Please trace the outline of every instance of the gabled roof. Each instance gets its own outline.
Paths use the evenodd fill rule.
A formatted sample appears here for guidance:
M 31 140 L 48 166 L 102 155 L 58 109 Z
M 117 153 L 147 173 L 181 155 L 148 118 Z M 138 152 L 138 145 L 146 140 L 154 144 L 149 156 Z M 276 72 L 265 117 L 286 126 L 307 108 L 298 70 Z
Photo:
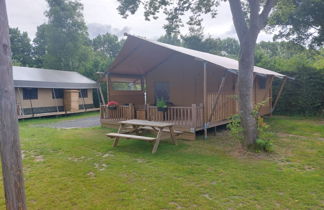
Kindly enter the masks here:
M 97 88 L 97 83 L 94 81 L 84 76 L 77 72 L 56 70 L 52 70 L 36 68 L 24 67 L 13 66 L 13 74 L 14 86 L 17 87 L 41 88 L 55 88 L 74 89 L 78 89 Z
M 185 55 L 190 56 L 194 59 L 205 61 L 212 64 L 222 67 L 232 72 L 237 73 L 238 69 L 238 62 L 237 60 L 208 53 L 203 52 L 186 48 L 163 43 L 156 41 L 151 41 L 132 35 L 126 34 L 127 39 L 121 51 L 111 66 L 108 70 L 108 72 L 120 74 L 124 74 L 143 75 L 150 71 L 153 68 L 166 60 L 170 56 L 172 56 L 172 53 L 180 53 Z M 254 66 L 254 72 L 258 74 L 265 75 L 272 75 L 279 78 L 285 77 L 285 75 L 266 69 L 260 67 Z

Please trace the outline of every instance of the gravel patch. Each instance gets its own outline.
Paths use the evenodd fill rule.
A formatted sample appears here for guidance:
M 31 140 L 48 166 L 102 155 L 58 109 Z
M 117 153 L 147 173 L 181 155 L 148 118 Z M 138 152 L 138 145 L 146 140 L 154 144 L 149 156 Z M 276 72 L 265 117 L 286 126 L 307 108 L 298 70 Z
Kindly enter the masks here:
M 91 127 L 100 126 L 100 118 L 97 116 L 93 117 L 82 118 L 73 120 L 68 120 L 60 122 L 54 123 L 41 124 L 35 125 L 38 127 L 43 127 L 56 128 L 65 129 L 82 128 L 86 128 Z

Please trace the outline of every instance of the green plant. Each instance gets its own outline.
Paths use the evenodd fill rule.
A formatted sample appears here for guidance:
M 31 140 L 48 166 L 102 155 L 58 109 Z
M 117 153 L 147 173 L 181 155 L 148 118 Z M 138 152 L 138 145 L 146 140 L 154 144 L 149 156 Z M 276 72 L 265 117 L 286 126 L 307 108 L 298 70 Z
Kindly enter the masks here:
M 160 98 L 157 98 L 157 103 L 156 104 L 158 108 L 167 108 L 167 104 L 165 100 L 162 98 L 158 99 Z
M 230 133 L 233 137 L 234 138 L 242 142 L 243 138 L 242 139 L 243 135 L 242 136 L 243 129 L 240 123 L 240 115 L 238 114 L 236 114 L 234 115 L 230 118 L 230 122 L 231 123 L 227 124 L 227 127 L 230 131 Z
M 268 99 L 265 100 L 255 105 L 254 110 L 253 108 L 252 114 L 255 118 L 257 122 L 258 135 L 258 139 L 256 143 L 252 148 L 256 148 L 256 151 L 263 151 L 268 152 L 272 151 L 272 144 L 270 140 L 272 138 L 272 134 L 269 130 L 269 126 L 268 124 L 264 122 L 264 120 L 262 116 L 260 116 L 260 109 L 265 105 L 268 100 Z M 233 137 L 243 143 L 243 133 L 242 135 L 243 129 L 240 122 L 240 116 L 241 115 L 238 114 L 234 115 L 230 118 L 230 122 L 227 126 L 228 129 L 230 129 L 230 132 Z M 266 139 L 267 140 L 262 140 L 262 139 Z
M 269 140 L 257 139 L 256 142 L 255 147 L 257 152 L 261 151 L 268 152 L 272 152 L 273 150 L 272 146 L 273 146 L 272 142 Z

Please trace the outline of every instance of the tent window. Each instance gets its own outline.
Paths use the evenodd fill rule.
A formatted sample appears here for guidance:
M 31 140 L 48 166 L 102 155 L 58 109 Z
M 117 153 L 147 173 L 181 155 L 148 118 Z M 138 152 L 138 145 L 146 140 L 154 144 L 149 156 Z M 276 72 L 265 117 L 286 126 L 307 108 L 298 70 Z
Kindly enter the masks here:
M 163 99 L 165 101 L 169 102 L 170 98 L 169 89 L 169 83 L 167 82 L 157 82 L 155 85 L 155 91 L 154 89 L 155 94 L 155 98 L 156 100 L 159 99 Z
M 265 89 L 266 88 L 266 84 L 267 78 L 265 77 L 259 77 L 258 80 L 259 88 L 261 89 Z
M 55 99 L 63 99 L 64 94 L 64 90 L 62 89 L 52 89 L 52 98 Z
M 23 99 L 26 100 L 37 100 L 38 98 L 38 89 L 36 88 L 23 88 Z
M 138 78 L 114 78 L 114 82 L 113 80 L 111 84 L 113 90 L 122 91 L 124 90 L 129 91 L 141 91 L 142 89 L 141 80 Z
M 88 98 L 88 90 L 86 89 L 81 89 L 79 93 L 79 98 L 83 98 L 82 97 L 84 98 Z

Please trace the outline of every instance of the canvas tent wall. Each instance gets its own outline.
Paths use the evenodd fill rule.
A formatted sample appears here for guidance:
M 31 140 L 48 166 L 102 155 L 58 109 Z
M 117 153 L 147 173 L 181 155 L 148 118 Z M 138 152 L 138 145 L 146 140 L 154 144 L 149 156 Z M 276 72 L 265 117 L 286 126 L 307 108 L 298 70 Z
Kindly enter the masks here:
M 66 111 L 64 105 L 64 95 L 67 90 L 74 90 L 78 91 L 78 95 L 83 93 L 83 97 L 78 97 L 78 101 L 77 101 L 80 111 L 90 110 L 94 110 L 93 97 L 93 90 L 99 87 L 96 82 L 76 72 L 42 69 L 13 66 L 13 72 L 14 84 L 16 92 L 16 99 L 18 107 L 18 113 L 21 118 L 31 117 L 39 115 L 44 116 L 48 113 L 54 114 L 65 113 Z

